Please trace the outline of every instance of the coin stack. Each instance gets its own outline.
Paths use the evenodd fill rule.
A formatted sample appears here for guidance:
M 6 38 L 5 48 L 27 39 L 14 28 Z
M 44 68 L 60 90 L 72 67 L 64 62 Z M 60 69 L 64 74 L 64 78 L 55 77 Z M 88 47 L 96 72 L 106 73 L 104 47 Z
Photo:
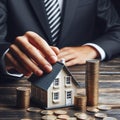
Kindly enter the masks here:
M 98 104 L 98 93 L 99 95 L 98 89 L 99 75 L 99 65 L 100 61 L 96 59 L 92 59 L 94 60 L 87 60 L 86 65 L 86 89 L 87 101 L 87 105 L 90 106 L 97 106 Z
M 16 87 L 17 95 L 16 106 L 20 108 L 28 108 L 30 104 L 30 90 L 31 92 L 30 88 L 26 87 L 18 87 L 17 89 Z
M 86 100 L 87 100 L 85 95 L 76 95 L 74 98 L 74 104 L 75 108 L 81 110 L 83 112 L 87 111 L 86 110 Z

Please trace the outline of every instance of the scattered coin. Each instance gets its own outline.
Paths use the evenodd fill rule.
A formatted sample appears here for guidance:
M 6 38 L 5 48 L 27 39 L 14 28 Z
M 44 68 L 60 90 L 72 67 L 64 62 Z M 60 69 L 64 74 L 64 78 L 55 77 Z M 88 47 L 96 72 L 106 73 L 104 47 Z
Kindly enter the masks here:
M 71 117 L 66 120 L 77 120 L 77 118 L 75 117 Z
M 94 107 L 93 107 L 88 107 L 87 110 L 89 112 L 91 112 L 96 113 L 100 111 L 96 108 Z
M 88 114 L 82 112 L 78 112 L 73 115 L 76 117 L 80 115 L 83 115 L 84 116 Z
M 53 111 L 49 110 L 42 110 L 41 113 L 43 115 L 52 115 L 53 113 Z
M 67 111 L 63 110 L 56 110 L 53 112 L 57 115 L 62 115 L 67 114 Z
M 29 112 L 37 112 L 37 113 L 42 111 L 40 110 L 42 109 L 35 107 L 30 107 L 26 110 Z
M 97 118 L 103 118 L 107 117 L 107 114 L 103 113 L 96 113 L 95 116 Z
M 67 119 L 71 116 L 65 115 L 59 115 L 58 118 L 64 120 L 69 120 Z
M 22 120 L 33 120 L 28 118 L 22 118 L 24 119 L 19 119 Z
M 116 118 L 112 117 L 106 117 L 102 120 L 118 120 Z
M 78 120 L 86 120 L 88 117 L 88 115 L 86 114 L 80 114 L 76 116 Z
M 90 116 L 88 116 L 87 120 L 95 120 L 95 118 Z
M 57 117 L 53 115 L 44 115 L 46 116 L 42 116 L 42 120 L 56 120 Z
M 110 110 L 112 108 L 110 106 L 104 105 L 99 105 L 98 108 L 100 110 L 107 111 L 105 110 Z

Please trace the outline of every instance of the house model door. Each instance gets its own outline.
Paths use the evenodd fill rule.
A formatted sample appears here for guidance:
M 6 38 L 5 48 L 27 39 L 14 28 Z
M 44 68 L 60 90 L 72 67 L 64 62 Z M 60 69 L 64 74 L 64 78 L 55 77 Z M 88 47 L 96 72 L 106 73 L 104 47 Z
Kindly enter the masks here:
M 72 91 L 66 91 L 66 106 L 72 105 Z

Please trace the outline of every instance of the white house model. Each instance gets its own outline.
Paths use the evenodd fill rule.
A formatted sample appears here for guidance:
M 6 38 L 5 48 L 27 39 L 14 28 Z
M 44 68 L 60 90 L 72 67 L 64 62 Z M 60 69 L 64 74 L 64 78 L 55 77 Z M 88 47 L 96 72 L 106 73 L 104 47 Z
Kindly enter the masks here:
M 53 70 L 49 74 L 45 74 L 41 77 L 35 76 L 37 75 L 32 75 L 29 79 L 30 82 L 31 80 L 31 99 L 37 103 L 41 106 L 46 109 L 51 109 L 56 108 L 69 106 L 73 106 L 74 104 L 74 97 L 77 93 L 77 89 L 79 86 L 79 85 L 73 77 L 71 73 L 69 71 L 62 62 L 58 62 L 57 63 L 53 65 Z

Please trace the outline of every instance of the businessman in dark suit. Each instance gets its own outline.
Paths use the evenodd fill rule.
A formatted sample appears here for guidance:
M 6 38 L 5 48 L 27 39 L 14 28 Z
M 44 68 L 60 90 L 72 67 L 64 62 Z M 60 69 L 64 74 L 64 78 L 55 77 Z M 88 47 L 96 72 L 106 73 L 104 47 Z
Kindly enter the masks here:
M 67 66 L 78 64 L 85 64 L 86 60 L 94 58 L 99 58 L 102 60 L 106 60 L 110 59 L 115 56 L 120 52 L 120 20 L 111 3 L 110 0 L 58 0 L 60 8 L 61 16 L 61 24 L 60 28 L 59 37 L 54 45 L 51 36 L 51 31 L 50 31 L 43 0 L 0 0 L 0 45 L 1 67 L 1 72 L 0 74 L 5 75 L 10 75 L 11 69 L 16 69 L 19 73 L 23 73 L 25 75 L 29 75 L 32 73 L 41 76 L 45 70 L 45 72 L 51 72 L 52 68 L 51 64 L 53 64 L 58 60 L 64 58 Z

